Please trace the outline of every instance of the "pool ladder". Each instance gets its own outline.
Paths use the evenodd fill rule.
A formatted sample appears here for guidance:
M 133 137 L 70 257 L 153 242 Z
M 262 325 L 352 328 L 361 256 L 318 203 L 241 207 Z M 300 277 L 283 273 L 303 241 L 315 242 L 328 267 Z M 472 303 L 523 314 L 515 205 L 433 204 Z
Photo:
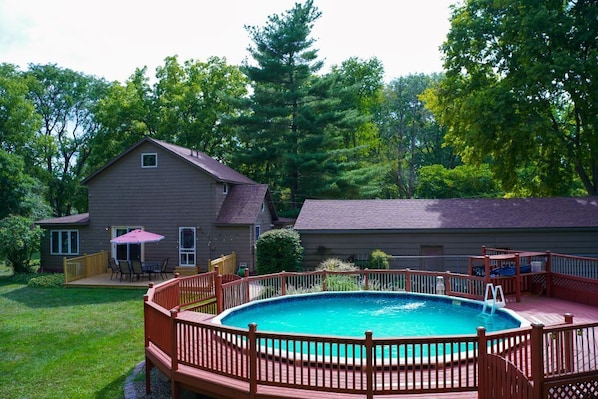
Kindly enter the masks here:
M 493 315 L 496 309 L 504 307 L 506 304 L 504 295 L 503 290 L 501 285 L 494 286 L 494 283 L 487 283 L 484 298 L 484 302 L 482 311 L 482 315 L 486 313 L 486 309 L 490 308 L 490 315 Z

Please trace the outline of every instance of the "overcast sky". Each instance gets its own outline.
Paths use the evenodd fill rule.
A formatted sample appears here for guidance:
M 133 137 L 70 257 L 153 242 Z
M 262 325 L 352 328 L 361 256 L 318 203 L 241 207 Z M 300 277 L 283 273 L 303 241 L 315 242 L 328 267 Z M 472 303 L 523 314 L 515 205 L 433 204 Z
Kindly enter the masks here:
M 251 42 L 244 25 L 265 26 L 268 15 L 279 14 L 293 7 L 297 0 L 100 0 L 0 0 L 0 62 L 16 64 L 26 71 L 28 63 L 44 64 L 49 63 L 111 80 L 125 81 L 136 69 L 147 65 L 149 76 L 154 76 L 155 69 L 167 56 L 178 55 L 180 62 L 191 59 L 204 61 L 211 56 L 226 57 L 228 64 L 239 65 L 248 55 L 247 48 Z M 442 61 L 439 49 L 449 30 L 450 5 L 457 0 L 314 0 L 322 14 L 312 31 L 320 57 L 325 59 L 325 70 L 351 57 L 366 59 L 377 57 L 384 65 L 387 80 L 412 73 L 442 72 Z

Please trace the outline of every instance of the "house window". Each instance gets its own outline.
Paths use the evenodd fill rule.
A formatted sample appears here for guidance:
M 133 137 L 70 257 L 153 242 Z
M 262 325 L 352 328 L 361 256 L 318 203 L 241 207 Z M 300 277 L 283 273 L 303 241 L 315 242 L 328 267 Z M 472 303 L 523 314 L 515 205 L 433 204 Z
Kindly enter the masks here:
M 50 237 L 50 251 L 52 255 L 77 255 L 79 252 L 79 234 L 78 230 L 52 230 Z
M 196 229 L 193 227 L 179 227 L 179 266 L 196 266 Z
M 223 186 L 223 194 L 227 194 L 228 192 L 228 183 L 224 183 Z
M 112 244 L 112 257 L 118 260 L 142 260 L 141 257 L 142 254 L 141 249 L 141 244 L 135 244 L 132 243 L 128 244 Z M 136 229 L 142 229 L 138 226 L 136 227 L 113 227 L 112 232 L 112 238 L 115 238 Z
M 153 168 L 157 167 L 157 153 L 143 153 L 141 157 L 141 164 L 142 168 Z
M 260 227 L 261 226 L 257 225 L 255 227 L 255 240 L 257 241 L 260 235 Z
M 261 209 L 262 214 L 265 210 L 265 205 L 262 201 L 261 208 Z

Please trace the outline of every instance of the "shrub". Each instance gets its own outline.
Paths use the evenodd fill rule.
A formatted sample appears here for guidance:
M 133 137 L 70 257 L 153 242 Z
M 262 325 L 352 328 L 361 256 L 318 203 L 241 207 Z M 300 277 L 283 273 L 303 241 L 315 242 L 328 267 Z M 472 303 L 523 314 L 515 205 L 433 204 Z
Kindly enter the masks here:
M 368 262 L 368 268 L 373 269 L 389 269 L 389 255 L 382 251 L 383 250 L 375 249 L 370 255 Z
M 336 258 L 328 258 L 320 263 L 316 268 L 316 270 L 321 271 L 325 270 L 326 271 L 354 271 L 360 269 L 352 263 L 344 261 L 340 259 Z
M 19 216 L 8 216 L 0 221 L 0 258 L 6 261 L 8 266 L 12 267 L 15 274 L 28 273 L 33 271 L 31 260 L 33 254 L 39 250 L 40 240 L 44 232 L 38 226 L 34 226 L 31 220 L 27 218 Z
M 301 270 L 303 255 L 303 248 L 300 242 L 300 237 L 297 231 L 292 229 L 275 229 L 266 232 L 260 236 L 256 244 L 256 249 L 257 271 L 259 275 L 264 274 L 277 273 L 283 271 L 295 272 Z
M 326 274 L 326 291 L 356 291 L 360 289 L 359 279 L 357 275 L 333 274 Z M 316 269 L 318 271 L 341 272 L 355 271 L 360 269 L 352 263 L 341 260 L 337 258 L 329 258 L 320 263 Z
M 63 286 L 65 280 L 64 278 L 64 274 L 60 273 L 56 273 L 54 274 L 49 274 L 41 275 L 34 277 L 30 279 L 27 285 L 30 287 L 59 287 Z

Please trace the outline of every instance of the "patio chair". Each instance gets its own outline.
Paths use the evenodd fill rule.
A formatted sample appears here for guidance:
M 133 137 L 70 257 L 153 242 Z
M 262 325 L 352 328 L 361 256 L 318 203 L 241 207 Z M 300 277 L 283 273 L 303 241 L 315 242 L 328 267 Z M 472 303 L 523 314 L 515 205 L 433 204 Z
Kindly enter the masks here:
M 120 277 L 120 281 L 122 281 L 123 276 L 127 275 L 128 279 L 132 281 L 132 272 L 129 261 L 127 260 L 119 260 L 118 263 L 120 267 L 121 276 Z
M 110 257 L 108 260 L 108 268 L 111 269 L 111 274 L 110 278 L 112 281 L 112 278 L 115 274 L 117 278 L 118 276 L 121 272 L 119 265 L 117 263 L 114 258 Z
M 131 269 L 132 275 L 136 276 L 138 281 L 145 273 L 143 269 L 143 266 L 140 260 L 132 260 L 130 261 L 131 265 Z
M 167 271 L 169 258 L 167 257 L 163 259 L 161 266 L 159 270 L 154 271 L 154 273 L 159 274 L 160 274 L 161 278 L 164 280 L 165 277 L 167 277 Z

